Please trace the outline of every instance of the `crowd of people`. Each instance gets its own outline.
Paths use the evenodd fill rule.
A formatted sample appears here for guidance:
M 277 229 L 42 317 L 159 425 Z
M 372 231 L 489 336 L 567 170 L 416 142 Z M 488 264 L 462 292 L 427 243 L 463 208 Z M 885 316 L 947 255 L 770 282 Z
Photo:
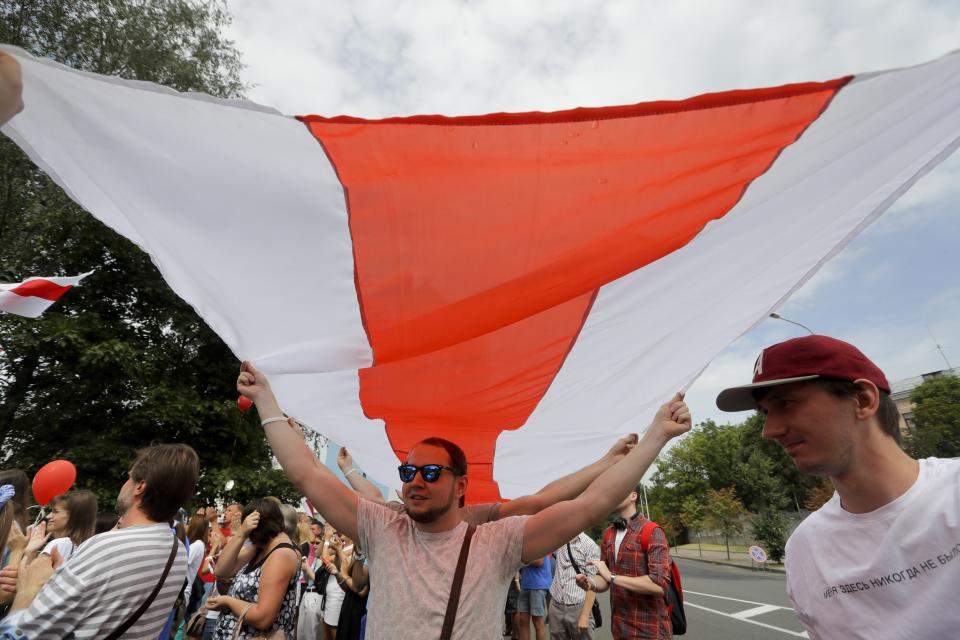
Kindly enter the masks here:
M 23 470 L 0 471 L 0 606 L 4 607 L 0 639 L 77 638 L 321 639 L 439 637 L 445 640 L 502 637 L 545 640 L 592 638 L 603 617 L 595 594 L 610 590 L 610 626 L 614 639 L 671 638 L 677 628 L 669 595 L 675 583 L 665 535 L 637 511 L 636 485 L 668 440 L 690 429 L 690 413 L 679 394 L 661 407 L 642 438 L 624 436 L 598 461 L 546 485 L 538 493 L 497 504 L 462 504 L 468 482 L 466 457 L 455 443 L 435 436 L 414 445 L 398 469 L 402 500 L 388 502 L 341 448 L 338 459 L 346 484 L 314 458 L 296 421 L 282 413 L 265 376 L 244 362 L 237 388 L 257 406 L 269 443 L 288 476 L 318 511 L 309 515 L 270 496 L 223 508 L 203 507 L 188 518 L 182 508 L 194 499 L 200 461 L 192 448 L 183 444 L 156 445 L 138 452 L 117 497 L 117 515 L 99 514 L 96 496 L 79 488 L 52 498 L 43 519 L 30 523 L 30 482 Z M 838 490 L 832 501 L 801 524 L 787 544 L 787 591 L 811 637 L 864 637 L 863 629 L 882 637 L 878 624 L 896 632 L 887 637 L 948 637 L 958 623 L 943 599 L 956 583 L 960 464 L 955 460 L 913 460 L 899 448 L 896 416 L 885 375 L 852 345 L 820 335 L 769 346 L 757 360 L 753 383 L 721 392 L 718 407 L 733 410 L 754 407 L 766 415 L 763 436 L 780 443 L 802 472 L 829 476 Z M 612 513 L 617 516 L 598 543 L 582 532 Z M 903 604 L 878 610 L 876 597 Z M 933 528 L 915 526 L 924 518 L 940 524 Z M 818 542 L 826 537 L 833 541 L 829 552 Z
M 422 586 L 429 585 L 434 606 L 445 606 L 449 579 L 445 557 L 461 549 L 455 533 L 477 532 L 463 580 L 472 583 L 459 600 L 460 620 L 453 637 L 473 637 L 480 628 L 499 634 L 501 624 L 487 613 L 504 591 L 485 590 L 487 567 L 508 578 L 521 569 L 523 527 L 531 520 L 544 519 L 535 534 L 544 537 L 530 552 L 537 555 L 522 569 L 519 638 L 532 622 L 537 639 L 544 637 L 548 588 L 554 580 L 553 563 L 562 569 L 555 574 L 583 594 L 551 549 L 569 527 L 557 527 L 557 518 L 543 519 L 559 506 L 575 500 L 636 450 L 645 469 L 660 445 L 630 436 L 619 439 L 604 457 L 581 470 L 547 485 L 539 493 L 500 504 L 460 506 L 465 485 L 446 478 L 446 504 L 435 490 L 444 471 L 466 469 L 465 456 L 454 443 L 434 437 L 418 448 L 431 456 L 444 451 L 444 464 L 401 465 L 400 475 L 415 493 L 404 492 L 404 502 L 390 502 L 357 470 L 348 451 L 342 448 L 337 460 L 350 486 L 334 481 L 357 504 L 365 504 L 381 522 L 365 529 L 348 520 L 337 531 L 335 518 L 319 519 L 269 496 L 241 505 L 199 508 L 189 518 L 183 508 L 193 500 L 200 464 L 196 451 L 184 444 L 158 445 L 139 451 L 116 498 L 117 514 L 99 513 L 96 495 L 84 489 L 71 490 L 50 500 L 42 517 L 30 522 L 31 497 L 29 477 L 21 470 L 0 471 L 0 557 L 0 603 L 4 607 L 0 639 L 72 638 L 229 639 L 271 638 L 324 640 L 405 636 L 374 614 L 367 634 L 369 593 L 388 603 L 401 592 L 413 595 L 403 616 L 430 620 L 431 611 L 420 611 Z M 682 433 L 690 424 L 685 405 L 677 398 L 666 406 L 660 419 Z M 292 444 L 307 452 L 298 424 L 283 418 L 283 443 L 274 443 L 283 457 L 283 447 Z M 414 522 L 414 539 L 378 541 L 373 531 L 393 529 Z M 585 572 L 595 573 L 594 559 L 581 555 L 577 531 L 573 544 Z M 439 516 L 462 524 L 445 530 L 435 524 Z M 484 608 L 470 611 L 481 592 Z M 622 484 L 636 475 L 636 469 L 618 481 Z M 511 535 L 489 535 L 501 527 Z
M 325 523 L 269 496 L 244 505 L 230 504 L 221 511 L 209 505 L 189 517 L 171 501 L 158 505 L 157 491 L 173 488 L 185 497 L 187 481 L 176 488 L 158 478 L 166 470 L 191 476 L 190 462 L 197 455 L 185 445 L 167 445 L 142 451 L 117 499 L 120 516 L 99 513 L 95 494 L 77 489 L 51 499 L 43 519 L 30 523 L 31 492 L 28 474 L 18 469 L 0 471 L 0 552 L 4 569 L 0 574 L 0 603 L 4 615 L 0 638 L 102 638 L 127 625 L 118 637 L 169 640 L 184 638 L 210 639 L 251 638 L 264 631 L 286 638 L 324 640 L 360 638 L 368 591 L 365 559 L 349 538 Z M 112 549 L 120 555 L 107 563 L 100 556 Z M 137 616 L 137 594 L 149 605 Z M 159 509 L 174 510 L 172 517 L 163 518 Z M 149 483 L 158 483 L 163 487 L 153 492 Z M 120 557 L 130 561 L 125 570 Z M 161 590 L 150 598 L 153 586 Z

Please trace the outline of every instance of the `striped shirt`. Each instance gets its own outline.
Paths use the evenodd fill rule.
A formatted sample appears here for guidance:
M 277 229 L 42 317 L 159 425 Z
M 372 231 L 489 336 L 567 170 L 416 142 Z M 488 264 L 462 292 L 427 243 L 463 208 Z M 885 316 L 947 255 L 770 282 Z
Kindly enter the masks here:
M 577 573 L 570 561 L 566 544 L 555 551 L 556 570 L 550 589 L 551 598 L 560 604 L 567 605 L 574 605 L 583 604 L 585 597 L 585 591 L 576 585 L 575 578 Z M 572 555 L 581 572 L 586 571 L 587 575 L 597 575 L 596 567 L 588 564 L 588 560 L 600 560 L 600 550 L 597 544 L 584 533 L 581 533 L 569 543 Z
M 104 638 L 126 621 L 148 597 L 159 581 L 169 556 L 173 539 L 170 527 L 164 523 L 133 526 L 96 535 L 79 546 L 69 561 L 60 567 L 48 581 L 28 608 L 10 615 L 0 623 L 0 640 L 34 640 L 71 637 L 78 639 Z M 149 608 L 124 635 L 125 639 L 154 639 L 158 637 L 183 586 L 187 568 L 187 555 L 183 544 L 178 544 L 177 556 L 161 590 Z

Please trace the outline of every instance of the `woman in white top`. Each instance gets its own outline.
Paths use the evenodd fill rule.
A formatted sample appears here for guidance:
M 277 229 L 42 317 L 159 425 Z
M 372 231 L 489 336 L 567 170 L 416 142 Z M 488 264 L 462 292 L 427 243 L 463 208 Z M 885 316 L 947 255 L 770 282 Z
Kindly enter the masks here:
M 337 563 L 338 558 L 344 546 L 342 537 L 338 533 L 333 533 L 322 554 L 321 558 L 328 573 L 324 589 L 323 606 L 324 640 L 335 640 L 341 608 L 346 594 L 339 583 L 340 578 Z
M 191 595 L 194 583 L 198 576 L 199 571 L 206 552 L 207 544 L 209 543 L 211 526 L 209 521 L 204 515 L 193 515 L 187 524 L 186 535 L 190 543 L 188 557 L 187 581 L 184 591 L 184 600 L 187 605 L 186 617 L 189 617 L 196 610 L 201 601 L 191 602 Z
M 62 563 L 66 562 L 79 545 L 94 535 L 97 515 L 97 498 L 92 492 L 85 490 L 74 490 L 56 497 L 51 502 L 52 507 L 47 519 L 47 533 L 51 537 L 41 552 L 52 556 L 53 548 L 57 549 Z

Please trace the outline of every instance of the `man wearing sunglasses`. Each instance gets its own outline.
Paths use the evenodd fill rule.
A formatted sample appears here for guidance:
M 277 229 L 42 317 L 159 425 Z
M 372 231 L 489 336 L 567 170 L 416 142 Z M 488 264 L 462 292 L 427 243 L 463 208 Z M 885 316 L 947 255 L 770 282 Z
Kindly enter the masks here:
M 587 486 L 608 468 L 620 460 L 636 445 L 638 438 L 636 434 L 631 434 L 617 440 L 608 452 L 597 461 L 575 472 L 550 483 L 534 494 L 521 497 L 501 503 L 485 503 L 468 505 L 460 504 L 462 518 L 470 524 L 477 526 L 503 518 L 520 515 L 533 515 L 547 507 L 564 500 L 573 499 L 585 490 Z M 382 504 L 400 513 L 405 512 L 406 508 L 403 502 L 393 501 L 385 502 L 380 490 L 355 467 L 350 453 L 343 446 L 338 453 L 337 462 L 338 466 L 351 486 L 360 496 Z
M 361 497 L 316 460 L 294 426 L 285 419 L 265 376 L 245 361 L 237 381 L 237 390 L 256 404 L 270 445 L 286 474 L 328 521 L 362 546 L 371 564 L 371 596 L 366 637 L 370 640 L 440 634 L 457 560 L 468 530 L 459 508 L 468 486 L 465 454 L 453 443 L 432 437 L 413 446 L 400 468 L 405 515 Z M 453 639 L 483 638 L 500 626 L 508 584 L 519 567 L 553 552 L 586 528 L 606 517 L 635 486 L 668 441 L 690 429 L 692 419 L 680 393 L 662 406 L 638 445 L 618 463 L 605 470 L 578 497 L 549 506 L 535 515 L 505 518 L 475 528 L 462 581 Z

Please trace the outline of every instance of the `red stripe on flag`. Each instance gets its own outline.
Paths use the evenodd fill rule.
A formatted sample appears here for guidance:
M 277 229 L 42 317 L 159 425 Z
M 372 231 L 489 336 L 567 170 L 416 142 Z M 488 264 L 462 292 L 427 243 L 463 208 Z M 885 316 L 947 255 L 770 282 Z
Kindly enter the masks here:
M 371 122 L 345 118 L 303 118 L 332 160 L 346 193 L 354 251 L 357 291 L 375 365 L 360 372 L 360 398 L 367 417 L 384 419 L 394 451 L 402 460 L 413 443 L 432 435 L 446 435 L 463 447 L 470 463 L 470 502 L 500 499 L 492 474 L 496 438 L 503 430 L 521 428 L 548 389 L 582 327 L 597 289 L 684 246 L 710 221 L 726 215 L 745 190 L 818 115 L 846 79 L 833 82 L 701 96 L 687 101 L 543 114 L 502 114 L 465 118 L 422 117 Z M 670 304 L 668 290 L 660 304 Z
M 72 288 L 72 285 L 60 285 L 48 280 L 40 279 L 35 279 L 23 283 L 15 288 L 9 290 L 9 292 L 24 297 L 36 297 L 52 301 L 56 301 L 68 291 Z

